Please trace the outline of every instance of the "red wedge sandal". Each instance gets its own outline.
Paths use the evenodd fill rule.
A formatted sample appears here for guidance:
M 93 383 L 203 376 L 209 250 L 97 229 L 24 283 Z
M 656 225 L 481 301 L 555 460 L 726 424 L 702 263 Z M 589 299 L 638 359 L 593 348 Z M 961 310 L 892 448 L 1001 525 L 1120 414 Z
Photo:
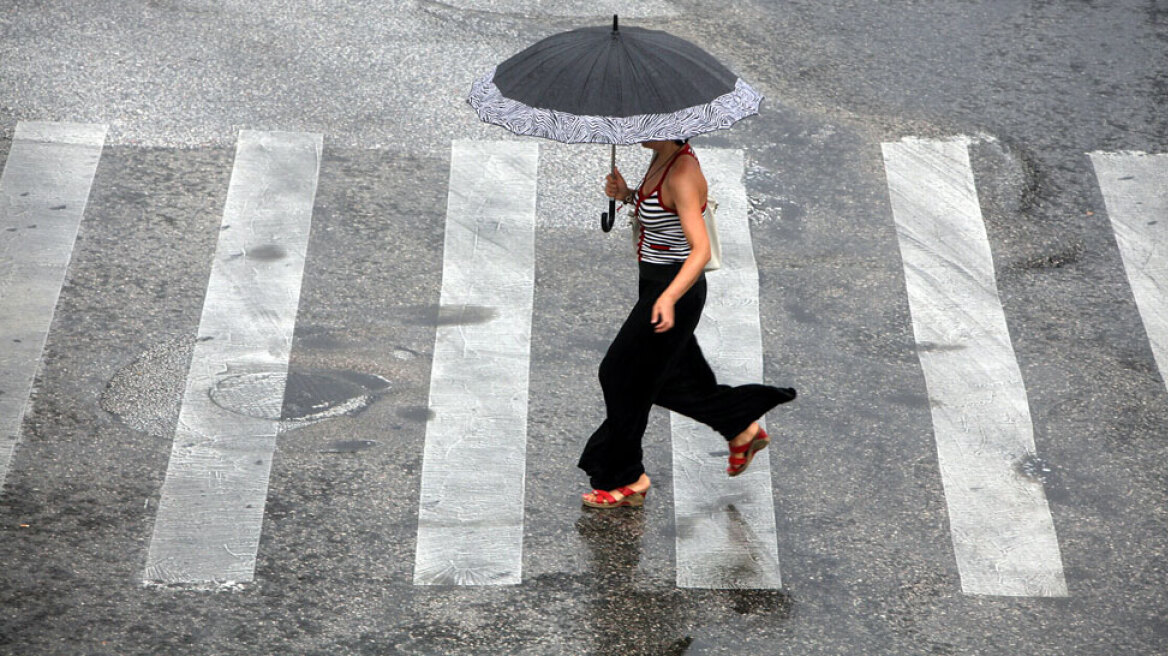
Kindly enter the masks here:
M 729 465 L 726 470 L 729 476 L 734 477 L 745 472 L 757 452 L 769 445 L 769 436 L 760 426 L 758 431 L 751 441 L 738 447 L 730 447 Z
M 643 507 L 648 489 L 644 492 L 638 492 L 628 487 L 622 487 L 615 490 L 623 495 L 622 499 L 617 499 L 607 491 L 603 490 L 592 490 L 595 501 L 590 501 L 586 498 L 582 498 L 583 504 L 588 507 L 605 509 L 625 507 Z

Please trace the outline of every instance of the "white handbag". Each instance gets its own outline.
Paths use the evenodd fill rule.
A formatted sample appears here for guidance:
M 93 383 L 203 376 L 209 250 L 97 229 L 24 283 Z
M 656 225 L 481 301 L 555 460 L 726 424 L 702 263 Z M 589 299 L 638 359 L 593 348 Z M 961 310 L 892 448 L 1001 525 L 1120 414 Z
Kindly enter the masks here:
M 710 258 L 703 270 L 708 272 L 722 268 L 722 252 L 715 219 L 715 212 L 718 206 L 717 202 L 712 199 L 708 199 L 703 215 L 710 246 Z
M 722 255 L 715 217 L 718 204 L 714 199 L 707 199 L 706 209 L 702 212 L 710 247 L 710 258 L 703 270 L 707 272 L 720 269 L 722 265 Z M 631 230 L 631 236 L 635 247 L 639 246 L 641 226 L 634 202 L 629 211 L 629 223 Z

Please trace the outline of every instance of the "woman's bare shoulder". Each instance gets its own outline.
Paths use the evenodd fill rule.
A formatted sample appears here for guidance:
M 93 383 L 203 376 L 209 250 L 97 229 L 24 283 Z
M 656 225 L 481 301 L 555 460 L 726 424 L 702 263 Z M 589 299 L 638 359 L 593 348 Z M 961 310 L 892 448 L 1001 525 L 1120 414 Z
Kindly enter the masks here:
M 663 185 L 663 202 L 674 207 L 678 198 L 688 196 L 692 198 L 696 196 L 696 202 L 705 202 L 707 191 L 707 182 L 696 159 L 687 155 L 679 158 Z
M 700 181 L 704 183 L 705 179 L 699 163 L 695 157 L 687 156 L 682 156 L 677 159 L 669 177 L 673 180 L 691 183 Z

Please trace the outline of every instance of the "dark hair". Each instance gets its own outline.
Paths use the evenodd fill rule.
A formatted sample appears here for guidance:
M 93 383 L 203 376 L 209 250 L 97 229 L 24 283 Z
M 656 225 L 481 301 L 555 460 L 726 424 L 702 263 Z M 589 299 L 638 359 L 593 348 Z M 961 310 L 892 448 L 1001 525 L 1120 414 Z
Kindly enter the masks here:
M 679 146 L 683 146 L 688 143 L 689 139 L 681 140 L 675 140 L 677 139 L 673 140 L 674 143 Z

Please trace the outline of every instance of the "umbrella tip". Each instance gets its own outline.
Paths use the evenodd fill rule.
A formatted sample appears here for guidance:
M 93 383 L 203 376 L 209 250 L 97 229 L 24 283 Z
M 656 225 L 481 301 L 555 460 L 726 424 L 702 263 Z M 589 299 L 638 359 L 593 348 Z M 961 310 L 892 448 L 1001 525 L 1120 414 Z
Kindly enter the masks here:
M 619 31 L 618 22 L 618 17 L 615 13 L 613 19 L 613 32 L 615 33 Z

